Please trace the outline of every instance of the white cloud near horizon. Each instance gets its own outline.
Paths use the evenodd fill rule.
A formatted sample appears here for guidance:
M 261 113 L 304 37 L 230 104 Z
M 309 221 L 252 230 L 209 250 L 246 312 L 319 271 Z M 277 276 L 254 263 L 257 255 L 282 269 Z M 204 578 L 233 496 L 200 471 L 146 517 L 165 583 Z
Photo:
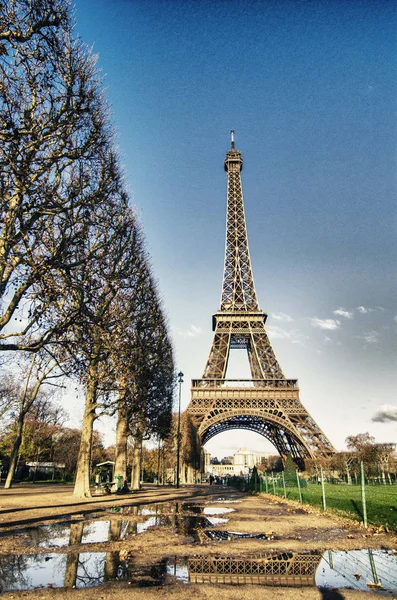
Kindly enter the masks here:
M 353 312 L 347 311 L 341 307 L 332 312 L 334 315 L 343 317 L 347 319 L 353 319 Z
M 397 406 L 386 404 L 380 406 L 380 409 L 375 414 L 372 418 L 372 422 L 378 422 L 382 423 L 391 422 L 397 422 Z
M 341 324 L 339 320 L 335 319 L 320 319 L 316 317 L 310 319 L 310 322 L 313 327 L 328 330 L 335 330 L 339 328 Z

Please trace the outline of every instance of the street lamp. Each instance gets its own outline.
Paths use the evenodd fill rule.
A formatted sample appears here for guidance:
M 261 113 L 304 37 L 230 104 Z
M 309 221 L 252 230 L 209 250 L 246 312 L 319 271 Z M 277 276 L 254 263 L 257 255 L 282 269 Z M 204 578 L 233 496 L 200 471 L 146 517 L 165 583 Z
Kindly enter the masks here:
M 181 386 L 183 382 L 183 378 L 184 374 L 180 371 L 178 374 L 179 392 L 178 414 L 177 435 L 177 463 L 176 470 L 177 468 L 176 481 L 176 487 L 179 488 L 180 486 L 180 474 L 179 469 L 180 471 L 180 427 L 181 405 Z

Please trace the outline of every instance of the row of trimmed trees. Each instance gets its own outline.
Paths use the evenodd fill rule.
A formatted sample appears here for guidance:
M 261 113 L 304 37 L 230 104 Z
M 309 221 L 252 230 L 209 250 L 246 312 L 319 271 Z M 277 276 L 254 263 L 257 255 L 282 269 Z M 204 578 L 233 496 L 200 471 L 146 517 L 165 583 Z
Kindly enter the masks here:
M 397 475 L 397 456 L 395 443 L 376 443 L 374 437 L 367 432 L 346 437 L 347 451 L 336 452 L 327 456 L 318 456 L 314 459 L 305 459 L 305 472 L 308 477 L 319 478 L 321 467 L 327 479 L 345 479 L 348 484 L 358 481 L 360 476 L 360 465 L 363 461 L 365 474 L 369 479 L 380 480 L 384 483 L 388 483 L 394 482 Z M 290 454 L 284 461 L 278 454 L 267 458 L 265 462 L 257 466 L 261 472 L 279 472 L 283 470 L 292 470 L 295 474 L 296 466 Z
M 363 461 L 365 476 L 370 479 L 379 480 L 385 483 L 392 483 L 391 475 L 394 475 L 394 481 L 397 474 L 397 457 L 395 453 L 396 447 L 396 443 L 376 443 L 375 438 L 367 432 L 354 435 L 351 435 L 346 438 L 347 452 L 340 452 L 325 459 L 318 461 L 317 469 L 322 466 L 328 477 L 332 478 L 336 474 L 345 479 L 348 484 L 357 483 L 360 477 L 360 465 Z
M 93 423 L 102 414 L 118 414 L 116 471 L 125 476 L 126 438 L 133 434 L 138 449 L 148 435 L 164 439 L 170 431 L 174 382 L 173 352 L 160 300 L 139 226 L 130 207 L 114 144 L 112 128 L 93 56 L 79 39 L 74 38 L 69 0 L 12 0 L 0 4 L 0 192 L 1 214 L 0 245 L 0 349 L 3 368 L 10 378 L 21 379 L 20 362 L 25 379 L 19 390 L 16 443 L 12 453 L 7 486 L 11 485 L 23 432 L 24 420 L 43 385 L 65 385 L 64 378 L 75 378 L 85 387 L 85 403 L 80 448 L 74 494 L 79 497 L 89 496 Z M 10 409 L 5 383 L 0 390 L 0 408 Z

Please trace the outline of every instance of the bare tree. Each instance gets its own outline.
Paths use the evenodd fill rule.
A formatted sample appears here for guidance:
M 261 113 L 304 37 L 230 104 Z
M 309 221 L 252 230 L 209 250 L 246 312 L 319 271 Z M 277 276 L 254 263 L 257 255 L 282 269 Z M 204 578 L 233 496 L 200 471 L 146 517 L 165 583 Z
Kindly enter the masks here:
M 46 384 L 51 384 L 55 378 L 62 376 L 62 373 L 54 371 L 57 367 L 57 363 L 50 357 L 38 353 L 32 355 L 30 359 L 30 363 L 26 369 L 24 383 L 20 386 L 14 383 L 14 389 L 11 390 L 14 395 L 18 395 L 18 403 L 16 421 L 15 436 L 11 453 L 8 473 L 5 484 L 5 490 L 11 487 L 17 465 L 20 446 L 22 442 L 25 420 L 34 403 L 38 398 L 42 385 Z
M 0 382 L 0 414 L 1 424 L 4 425 L 6 418 L 7 414 L 14 411 L 18 404 L 18 389 L 15 384 L 14 377 L 9 374 L 5 374 L 2 378 Z
M 75 313 L 65 313 L 56 321 L 46 318 L 54 300 L 47 278 L 52 279 L 59 270 L 69 270 L 90 257 L 86 252 L 87 221 L 102 201 L 102 191 L 107 174 L 103 174 L 103 163 L 98 158 L 108 145 L 111 137 L 107 120 L 107 110 L 103 102 L 94 59 L 80 41 L 73 39 L 69 2 L 52 0 L 10 0 L 0 3 L 0 209 L 0 298 L 4 308 L 0 318 L 0 350 L 10 351 L 21 350 L 35 351 L 50 341 L 55 333 L 64 332 L 75 318 Z M 91 243 L 91 253 L 99 249 Z
M 116 451 L 116 471 L 125 477 L 124 467 L 125 463 L 126 443 L 128 434 L 134 438 L 134 445 L 131 485 L 134 490 L 139 487 L 141 453 L 143 440 L 153 437 L 164 439 L 171 430 L 173 392 L 175 383 L 175 372 L 172 347 L 157 290 L 152 278 L 147 261 L 142 257 L 141 267 L 138 271 L 137 284 L 132 293 L 121 297 L 123 308 L 121 312 L 127 319 L 119 322 L 124 332 L 120 332 L 115 368 L 122 382 L 123 393 L 119 400 Z
M 158 301 L 149 300 L 153 284 L 148 265 L 142 270 L 144 255 L 133 215 L 127 208 L 127 199 L 113 146 L 112 134 L 93 57 L 79 40 L 73 38 L 69 1 L 55 0 L 10 0 L 9 4 L 0 3 L 0 202 L 2 222 L 0 230 L 0 298 L 5 309 L 0 316 L 0 350 L 37 352 L 41 348 L 61 362 L 86 385 L 86 398 L 75 490 L 77 496 L 90 495 L 89 474 L 94 420 L 104 411 L 114 410 L 115 399 L 123 397 L 123 382 L 128 381 L 129 406 L 136 407 L 138 400 L 146 403 L 139 420 L 146 432 L 164 427 L 164 417 L 158 418 L 159 409 L 166 411 L 170 404 L 169 365 L 154 373 L 154 364 L 161 366 L 160 354 L 165 354 L 167 366 L 172 352 L 159 314 Z M 135 357 L 139 346 L 143 348 L 138 371 L 128 359 L 128 368 L 121 368 L 117 355 L 124 342 L 125 330 L 135 335 Z M 119 306 L 129 306 L 129 317 L 135 325 L 127 324 Z M 148 335 L 138 324 L 155 323 Z M 149 286 L 137 274 L 150 279 Z
M 115 190 L 112 204 L 108 201 L 108 210 L 102 217 L 101 227 L 95 228 L 95 243 L 102 237 L 104 244 L 103 250 L 88 264 L 82 263 L 79 268 L 64 274 L 53 283 L 54 287 L 59 284 L 59 299 L 56 310 L 72 310 L 74 304 L 82 308 L 67 336 L 65 347 L 73 363 L 73 370 L 78 373 L 86 388 L 82 433 L 74 494 L 79 497 L 90 496 L 90 469 L 93 423 L 100 415 L 115 410 L 118 385 L 112 357 L 116 355 L 119 338 L 119 322 L 123 316 L 116 310 L 118 297 L 132 288 L 135 282 L 134 274 L 140 241 L 133 214 L 126 208 Z M 67 297 L 62 296 L 62 289 L 68 290 Z M 87 238 L 88 245 L 91 238 Z

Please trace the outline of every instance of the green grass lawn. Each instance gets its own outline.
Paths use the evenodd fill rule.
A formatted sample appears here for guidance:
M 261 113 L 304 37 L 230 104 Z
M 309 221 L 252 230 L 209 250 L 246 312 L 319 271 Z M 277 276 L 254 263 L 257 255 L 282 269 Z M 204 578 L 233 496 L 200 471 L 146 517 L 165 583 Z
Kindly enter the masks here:
M 367 515 L 368 525 L 380 525 L 387 526 L 390 530 L 397 531 L 397 486 L 370 485 L 372 486 L 366 486 Z M 325 484 L 325 492 L 327 509 L 331 509 L 344 515 L 362 521 L 363 519 L 363 511 L 361 493 L 361 487 L 358 485 L 341 485 Z M 302 496 L 303 502 L 322 507 L 322 494 L 321 485 L 315 484 L 308 484 L 306 488 L 302 488 Z M 298 488 L 287 488 L 287 498 L 299 501 Z M 277 493 L 280 497 L 284 495 L 283 488 L 276 488 Z M 269 485 L 269 492 L 272 492 L 272 487 Z

